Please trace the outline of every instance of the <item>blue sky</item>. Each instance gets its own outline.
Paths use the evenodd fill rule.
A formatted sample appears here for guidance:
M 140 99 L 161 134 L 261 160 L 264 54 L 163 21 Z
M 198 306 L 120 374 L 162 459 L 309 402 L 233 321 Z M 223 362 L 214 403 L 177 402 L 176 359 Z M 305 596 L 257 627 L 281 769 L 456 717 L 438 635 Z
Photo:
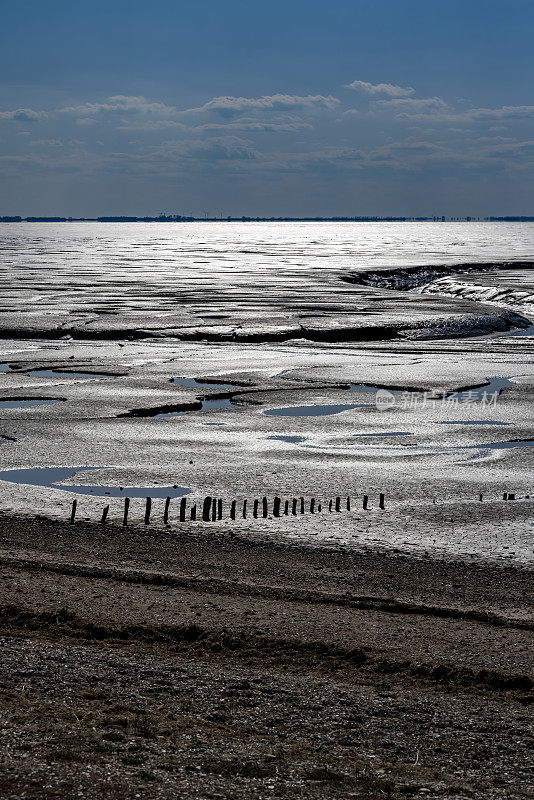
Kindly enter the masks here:
M 274 0 L 270 3 L 237 0 L 143 3 L 134 0 L 85 3 L 28 1 L 3 7 L 0 37 L 0 213 L 73 215 L 183 213 L 219 215 L 458 214 L 534 214 L 534 117 L 532 36 L 534 12 L 533 0 L 463 0 L 439 4 L 419 1 Z

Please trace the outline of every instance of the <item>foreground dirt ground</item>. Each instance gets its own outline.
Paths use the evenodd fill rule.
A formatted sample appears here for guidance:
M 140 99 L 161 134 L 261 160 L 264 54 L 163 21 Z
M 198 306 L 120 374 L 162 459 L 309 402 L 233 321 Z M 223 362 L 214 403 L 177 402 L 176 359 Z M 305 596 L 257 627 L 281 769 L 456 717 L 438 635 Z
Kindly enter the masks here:
M 7 798 L 400 798 L 534 798 L 532 706 L 533 694 L 533 572 L 518 567 L 409 557 L 398 554 L 291 545 L 262 536 L 259 526 L 238 532 L 145 530 L 7 517 L 0 521 L 0 558 L 3 574 L 0 602 L 0 739 L 1 743 L 0 796 Z

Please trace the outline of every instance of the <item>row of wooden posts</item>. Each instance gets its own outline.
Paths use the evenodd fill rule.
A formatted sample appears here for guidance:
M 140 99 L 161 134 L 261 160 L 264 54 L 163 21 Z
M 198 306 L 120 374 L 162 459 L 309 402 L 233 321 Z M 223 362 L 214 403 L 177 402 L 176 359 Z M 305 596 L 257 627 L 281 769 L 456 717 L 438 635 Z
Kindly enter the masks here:
M 295 516 L 307 513 L 315 514 L 324 511 L 334 512 L 351 511 L 352 501 L 350 495 L 345 498 L 338 496 L 323 505 L 318 499 L 312 498 L 308 501 L 303 497 L 284 500 L 278 496 L 274 498 L 272 504 L 272 516 L 278 518 L 284 516 Z M 199 506 L 195 503 L 188 509 L 186 497 L 181 498 L 179 508 L 179 522 L 200 520 L 204 522 L 214 522 L 223 519 L 223 499 L 207 496 Z M 270 504 L 268 499 L 265 495 L 261 500 L 256 498 L 251 503 L 246 499 L 242 501 L 232 500 L 230 505 L 229 516 L 231 520 L 235 520 L 239 517 L 245 519 L 249 516 L 267 518 L 269 514 Z M 147 496 L 145 507 L 144 522 L 147 526 L 150 522 L 152 507 L 152 499 Z M 123 526 L 127 526 L 130 504 L 130 498 L 126 497 L 124 501 Z M 166 497 L 163 516 L 163 523 L 167 525 L 169 517 L 171 497 Z M 77 499 L 72 502 L 70 522 L 74 522 L 76 517 Z M 101 523 L 105 525 L 110 507 L 108 504 L 102 512 Z M 385 494 L 380 494 L 378 507 L 381 511 L 385 509 Z M 363 510 L 369 510 L 369 496 L 364 494 L 362 502 Z
M 513 500 L 517 499 L 515 493 L 504 492 L 503 495 L 502 499 L 505 501 Z M 479 501 L 482 502 L 483 500 L 483 495 L 479 493 Z M 524 499 L 530 499 L 530 495 L 526 495 L 525 494 Z

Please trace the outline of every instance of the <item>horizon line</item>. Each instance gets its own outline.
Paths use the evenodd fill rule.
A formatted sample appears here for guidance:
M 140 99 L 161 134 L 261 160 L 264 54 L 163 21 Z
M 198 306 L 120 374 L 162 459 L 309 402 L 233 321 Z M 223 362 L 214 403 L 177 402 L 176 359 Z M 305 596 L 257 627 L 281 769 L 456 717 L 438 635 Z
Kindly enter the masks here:
M 517 222 L 534 222 L 534 216 L 525 215 L 485 216 L 468 215 L 462 216 L 435 215 L 429 216 L 404 216 L 388 215 L 384 216 L 372 215 L 298 216 L 220 216 L 216 217 L 173 214 L 169 215 L 161 214 L 157 216 L 110 215 L 94 217 L 35 216 L 4 215 L 0 217 L 0 222 L 6 223 L 33 222 L 112 222 L 236 222 L 423 222 L 451 222 L 458 221 L 463 222 L 492 221 Z

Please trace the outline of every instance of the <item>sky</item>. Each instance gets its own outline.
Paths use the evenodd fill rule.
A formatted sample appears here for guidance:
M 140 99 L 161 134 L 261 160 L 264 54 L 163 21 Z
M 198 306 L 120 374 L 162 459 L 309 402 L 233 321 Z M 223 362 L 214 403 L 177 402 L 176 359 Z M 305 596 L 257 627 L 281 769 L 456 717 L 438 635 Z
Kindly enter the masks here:
M 329 216 L 344 215 L 445 216 L 534 215 L 534 47 L 534 0 L 451 0 L 445 3 L 418 0 L 213 0 L 141 2 L 134 0 L 78 2 L 27 0 L 3 5 L 0 32 L 0 214 L 72 216 L 190 214 L 197 216 Z

